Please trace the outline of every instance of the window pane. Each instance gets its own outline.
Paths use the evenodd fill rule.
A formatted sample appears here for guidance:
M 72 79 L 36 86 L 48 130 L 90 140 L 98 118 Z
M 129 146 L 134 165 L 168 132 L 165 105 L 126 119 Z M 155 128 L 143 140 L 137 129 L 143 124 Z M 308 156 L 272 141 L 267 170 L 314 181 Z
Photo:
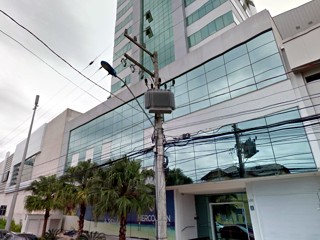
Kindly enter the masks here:
M 186 75 L 186 74 L 183 75 L 175 79 L 175 86 L 178 86 L 187 82 Z
M 188 90 L 187 83 L 185 83 L 185 84 L 174 87 L 175 95 L 176 96 L 180 95 L 187 92 Z
M 183 94 L 175 97 L 175 100 L 176 106 L 179 106 L 189 103 L 189 96 L 187 92 Z
M 190 106 L 185 106 L 183 107 L 177 107 L 172 113 L 173 117 L 176 118 L 182 116 L 183 116 L 190 113 Z
M 274 40 L 273 32 L 271 31 L 269 31 L 253 39 L 247 43 L 248 50 L 251 51 L 256 48 Z
M 224 64 L 223 66 L 217 68 L 209 72 L 207 72 L 206 77 L 207 77 L 207 81 L 209 82 L 215 80 L 224 76 L 226 76 L 226 72 Z
M 198 101 L 203 98 L 207 99 L 208 97 L 208 90 L 206 85 L 204 85 L 202 86 L 197 88 L 191 91 L 189 91 L 189 98 L 191 103 L 195 101 Z
M 194 69 L 187 73 L 187 79 L 190 80 L 194 78 L 204 74 L 205 70 L 204 71 L 204 66 L 199 66 L 201 67 L 196 67 L 198 68 Z
M 208 84 L 208 89 L 211 97 L 215 95 L 215 93 L 219 94 L 224 93 L 225 93 L 229 92 L 228 81 L 227 82 L 227 77 L 223 77 L 218 79 L 214 81 L 213 81 Z M 217 93 L 218 91 L 219 93 Z
M 250 65 L 250 62 L 248 54 L 246 54 L 242 56 L 227 63 L 226 66 L 227 73 L 230 73 L 242 68 L 246 66 Z
M 223 57 L 221 56 L 219 57 L 218 57 L 208 62 L 204 65 L 205 69 L 207 72 L 216 68 L 223 65 L 224 63 Z
M 195 103 L 190 105 L 191 112 L 192 112 L 205 108 L 210 106 L 210 102 L 209 99 L 205 100 L 204 100 L 200 102 Z M 206 97 L 202 97 L 204 98 L 208 98 L 208 97 L 207 95 Z
M 205 74 L 202 75 L 197 77 L 193 79 L 188 82 L 188 89 L 189 91 L 200 86 L 205 86 L 207 83 Z
M 278 53 L 264 59 L 253 64 L 252 65 L 253 71 L 255 75 L 257 75 L 267 71 L 274 68 L 282 65 L 282 61 Z
M 257 84 L 258 88 L 262 88 L 264 87 L 280 81 L 287 79 L 287 76 L 283 67 L 284 66 L 280 66 L 265 72 L 255 77 Z
M 226 14 L 224 15 L 223 16 L 224 25 L 227 26 L 232 23 L 234 22 L 233 15 L 231 11 Z
M 221 17 L 220 17 L 216 19 L 215 22 L 217 31 L 222 30 L 220 29 L 224 28 L 223 18 Z
M 249 53 L 250 59 L 252 64 L 264 58 L 269 55 L 271 55 L 278 52 L 278 49 L 276 44 L 274 41 L 257 48 Z
M 243 68 L 228 75 L 228 79 L 230 88 L 231 90 L 237 88 L 238 88 L 237 84 L 242 81 L 245 81 L 249 79 L 252 79 L 253 75 L 252 71 L 251 66 L 250 66 Z

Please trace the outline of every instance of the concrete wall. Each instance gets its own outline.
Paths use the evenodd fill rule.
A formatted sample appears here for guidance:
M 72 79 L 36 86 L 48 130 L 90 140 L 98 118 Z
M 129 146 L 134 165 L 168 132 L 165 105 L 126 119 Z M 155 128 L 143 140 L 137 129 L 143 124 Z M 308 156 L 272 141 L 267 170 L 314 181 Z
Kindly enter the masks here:
M 33 167 L 31 180 L 21 183 L 20 189 L 24 188 L 30 185 L 31 182 L 41 176 L 48 176 L 59 172 L 58 164 L 59 162 L 63 136 L 66 122 L 80 115 L 78 112 L 68 109 L 62 113 L 47 124 L 44 125 L 38 129 L 31 135 L 30 142 L 30 149 L 27 156 L 28 157 L 38 153 Z M 24 152 L 25 140 L 17 146 L 12 165 L 10 174 L 5 193 L 0 195 L 0 201 L 1 205 L 7 205 L 7 215 L 10 208 L 13 195 L 12 191 L 15 186 L 7 187 L 9 186 L 12 173 L 13 166 L 21 161 L 23 150 Z M 26 228 L 26 218 L 27 212 L 24 208 L 24 204 L 26 196 L 31 195 L 29 191 L 20 190 L 18 194 L 13 217 L 16 223 L 22 223 L 24 228 Z
M 21 231 L 21 232 L 32 233 L 38 236 L 40 236 L 42 232 L 44 220 L 44 215 L 42 214 L 27 214 L 25 217 L 25 222 Z M 61 229 L 62 222 L 63 218 L 63 214 L 56 212 L 52 212 L 48 220 L 47 225 L 46 232 L 50 229 Z
M 58 167 L 62 145 L 63 136 L 65 128 L 66 123 L 71 119 L 75 117 L 80 115 L 80 113 L 74 111 L 69 109 L 67 109 L 47 124 L 47 129 L 44 136 L 43 141 L 43 146 L 41 150 L 41 154 L 37 158 L 35 162 L 32 177 L 33 180 L 41 176 L 47 176 L 59 173 L 64 170 Z
M 286 53 L 288 57 L 289 63 L 293 70 L 298 69 L 306 65 L 320 60 L 320 46 L 319 42 L 320 32 L 320 24 L 319 24 L 289 39 L 284 42 L 284 48 Z
M 35 155 L 41 152 L 41 148 L 43 143 L 43 138 L 46 130 L 47 124 L 43 124 L 40 128 L 37 129 L 31 134 L 27 151 L 26 159 Z M 15 185 L 11 186 L 10 185 L 12 177 L 14 166 L 22 162 L 23 160 L 23 156 L 26 144 L 26 139 L 19 143 L 16 147 L 15 152 L 12 163 L 8 180 L 6 185 L 6 189 L 5 192 L 11 192 L 15 189 Z M 22 188 L 28 186 L 30 183 L 30 181 L 24 181 L 26 182 L 21 182 L 20 187 Z M 26 171 L 23 171 L 24 175 Z M 26 170 L 28 170 L 27 167 Z
M 275 240 L 279 239 L 301 240 L 301 239 L 316 240 L 320 239 L 320 189 L 320 181 L 319 177 L 309 177 L 301 178 L 300 177 L 284 180 L 274 180 L 270 181 L 247 183 L 247 192 L 250 206 L 255 209 L 250 211 L 256 240 Z

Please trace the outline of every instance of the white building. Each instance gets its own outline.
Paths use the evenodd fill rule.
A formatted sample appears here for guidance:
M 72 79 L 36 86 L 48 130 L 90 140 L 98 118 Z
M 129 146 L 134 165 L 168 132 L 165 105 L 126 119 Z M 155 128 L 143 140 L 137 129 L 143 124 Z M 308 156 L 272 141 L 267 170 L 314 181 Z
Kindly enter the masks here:
M 124 79 L 142 106 L 144 101 L 143 95 L 148 89 L 143 79 L 147 78 L 149 88 L 152 80 L 146 73 L 139 73 L 138 66 L 133 73 L 128 60 L 121 60 L 125 52 L 152 71 L 152 65 L 149 59 L 122 35 L 125 28 L 131 36 L 136 35 L 139 42 L 145 44 L 149 51 L 159 51 L 160 79 L 175 93 L 176 109 L 172 113 L 164 116 L 165 147 L 169 170 L 178 169 L 194 183 L 190 184 L 168 186 L 168 239 L 220 239 L 224 238 L 270 240 L 283 239 L 319 239 L 320 205 L 320 183 L 318 170 L 320 165 L 319 130 L 320 75 L 319 20 L 320 1 L 316 0 L 272 18 L 266 10 L 256 14 L 253 6 L 244 10 L 242 1 L 230 0 L 195 1 L 191 0 L 157 1 L 132 1 L 118 0 L 113 66 L 120 77 Z M 87 159 L 100 163 L 126 156 L 143 160 L 143 167 L 152 167 L 154 163 L 151 139 L 154 131 L 149 120 L 153 121 L 153 114 L 146 116 L 118 78 L 112 78 L 112 96 L 105 102 L 65 123 L 63 138 L 55 140 L 61 142 L 55 152 L 61 156 L 57 168 L 61 170 Z M 135 225 L 135 218 L 127 228 L 127 235 L 154 238 L 154 232 L 149 224 L 154 224 L 152 216 L 146 214 L 143 218 L 146 226 Z M 107 220 L 94 225 L 87 222 L 87 229 L 91 231 L 114 231 Z M 234 236 L 227 229 L 237 231 Z
M 22 224 L 22 232 L 32 232 L 40 236 L 43 223 L 43 213 L 28 213 L 24 208 L 24 201 L 26 196 L 31 193 L 25 189 L 30 186 L 32 181 L 37 179 L 41 176 L 49 176 L 55 174 L 60 174 L 64 170 L 59 168 L 60 154 L 62 146 L 62 139 L 66 122 L 81 114 L 67 108 L 65 111 L 48 123 L 35 130 L 31 135 L 26 158 L 22 174 L 20 186 L 14 210 L 14 214 L 13 218 L 15 223 Z M 15 190 L 17 177 L 22 160 L 23 154 L 25 148 L 26 140 L 24 140 L 16 146 L 15 153 L 11 155 L 7 154 L 6 159 L 1 162 L 0 169 L 1 182 L 0 189 L 0 203 L 2 211 L 1 216 L 7 216 L 12 202 L 13 193 Z M 60 228 L 62 221 L 61 213 L 52 214 L 48 223 L 48 229 L 56 228 Z

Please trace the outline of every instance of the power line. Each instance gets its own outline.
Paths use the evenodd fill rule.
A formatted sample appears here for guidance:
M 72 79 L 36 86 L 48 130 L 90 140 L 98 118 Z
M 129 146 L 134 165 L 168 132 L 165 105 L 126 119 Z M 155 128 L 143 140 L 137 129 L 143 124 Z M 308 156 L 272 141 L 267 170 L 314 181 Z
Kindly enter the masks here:
M 207 138 L 197 138 L 187 142 L 182 146 L 186 146 L 191 143 L 195 145 L 201 143 L 201 144 L 216 143 L 221 143 L 221 137 L 222 136 L 228 136 L 223 138 L 222 140 L 233 139 L 233 132 L 227 132 L 220 134 L 214 134 Z M 277 129 L 271 130 L 266 131 L 261 133 L 276 132 L 280 132 L 286 130 L 286 131 L 294 129 L 303 128 L 303 129 L 307 128 L 316 124 L 319 125 L 316 123 L 310 124 L 306 126 L 302 125 L 299 126 L 282 128 L 278 129 L 276 127 L 282 126 L 287 124 L 291 124 L 297 122 L 301 122 L 300 119 L 292 119 L 294 120 L 280 122 L 271 125 L 263 126 L 262 130 L 266 128 L 275 128 Z M 146 151 L 151 152 L 152 147 L 149 148 L 135 151 L 128 152 L 126 155 L 132 154 L 135 152 L 137 153 L 142 152 L 146 153 Z M 101 154 L 97 153 L 92 156 L 94 160 L 97 156 L 101 158 L 109 156 L 110 153 Z M 287 143 L 290 139 L 275 140 L 273 139 L 272 144 L 282 142 Z M 120 145 L 116 148 L 111 150 L 114 152 L 122 148 L 130 145 L 130 143 L 126 144 L 128 145 L 122 146 Z M 301 135 L 291 135 L 292 138 L 295 139 Z M 34 167 L 39 167 L 48 163 L 48 161 Z M 243 133 L 244 132 L 252 131 L 252 129 L 243 129 Z M 64 156 L 60 156 L 56 158 L 49 161 L 53 161 L 59 159 Z M 183 152 L 179 151 L 179 154 L 188 154 L 188 152 Z M 181 147 L 182 145 L 173 144 L 177 147 Z M 197 157 L 193 157 L 190 159 L 196 160 Z M 303 121 L 309 121 L 309 119 L 303 119 Z M 176 140 L 176 144 L 180 142 L 179 140 Z M 222 151 L 231 151 L 229 149 Z M 251 133 L 254 134 L 261 134 L 259 133 Z M 283 135 L 288 137 L 288 134 Z M 85 149 L 87 148 L 85 146 L 82 150 Z M 81 151 L 81 149 L 78 149 L 78 152 Z M 271 140 L 271 137 L 267 138 Z M 60 166 L 63 168 L 65 166 Z M 194 151 L 191 153 L 195 153 Z M 210 154 L 214 154 L 213 152 Z
M 102 102 L 97 98 L 93 95 L 91 94 L 86 90 L 82 88 L 64 75 L 57 70 L 48 63 L 45 61 L 40 57 L 36 54 L 26 47 L 20 42 L 3 31 L 1 29 L 0 32 L 7 36 L 9 38 L 16 42 L 18 44 L 30 53 L 37 58 L 42 62 L 45 64 L 54 71 L 67 80 L 74 85 L 79 88 L 83 91 L 87 93 L 89 95 L 97 100 L 101 103 L 105 103 L 103 102 Z M 83 72 L 90 64 L 82 70 Z M 17 134 L 14 138 L 19 135 L 21 134 Z M 17 128 L 12 131 L 13 133 Z M 41 117 L 45 114 L 43 114 L 39 117 Z M 2 139 L 2 140 L 7 137 L 7 136 Z M 81 72 L 80 75 L 83 75 Z M 128 105 L 132 107 L 130 104 Z M 109 106 L 110 110 L 112 110 Z M 48 100 L 47 104 L 49 102 Z M 48 109 L 47 113 L 49 111 Z M 20 124 L 23 125 L 23 124 L 24 123 Z M 62 89 L 64 89 L 63 87 Z M 115 112 L 117 112 L 116 110 Z
M 55 55 L 68 65 L 71 68 L 83 77 L 98 87 L 112 95 L 114 97 L 121 101 L 121 102 L 126 103 L 123 99 L 120 98 L 116 95 L 106 89 L 100 85 L 96 83 L 89 78 L 83 74 L 71 64 L 60 55 L 57 53 L 51 48 L 43 41 L 31 31 L 22 25 L 18 22 L 12 17 L 2 10 L 0 8 L 0 12 L 6 16 L 20 27 L 26 31 L 35 38 L 41 43 Z M 129 106 L 137 110 L 136 108 L 129 104 Z

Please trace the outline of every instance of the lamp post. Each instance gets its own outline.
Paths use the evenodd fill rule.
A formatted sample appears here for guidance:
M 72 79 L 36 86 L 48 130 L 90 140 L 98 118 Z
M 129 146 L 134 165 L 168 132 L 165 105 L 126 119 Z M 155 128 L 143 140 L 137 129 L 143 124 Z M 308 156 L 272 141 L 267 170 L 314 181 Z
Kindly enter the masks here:
M 28 137 L 27 137 L 24 151 L 19 169 L 18 175 L 16 183 L 14 190 L 13 197 L 11 202 L 10 209 L 8 215 L 6 219 L 6 224 L 5 229 L 8 231 L 10 231 L 11 222 L 13 217 L 14 210 L 16 203 L 17 198 L 20 186 L 22 175 L 23 170 L 27 154 L 28 147 L 32 130 L 33 124 L 34 119 L 37 107 L 38 107 L 39 99 L 39 95 L 36 95 L 35 101 L 34 105 L 32 118 L 28 134 Z

